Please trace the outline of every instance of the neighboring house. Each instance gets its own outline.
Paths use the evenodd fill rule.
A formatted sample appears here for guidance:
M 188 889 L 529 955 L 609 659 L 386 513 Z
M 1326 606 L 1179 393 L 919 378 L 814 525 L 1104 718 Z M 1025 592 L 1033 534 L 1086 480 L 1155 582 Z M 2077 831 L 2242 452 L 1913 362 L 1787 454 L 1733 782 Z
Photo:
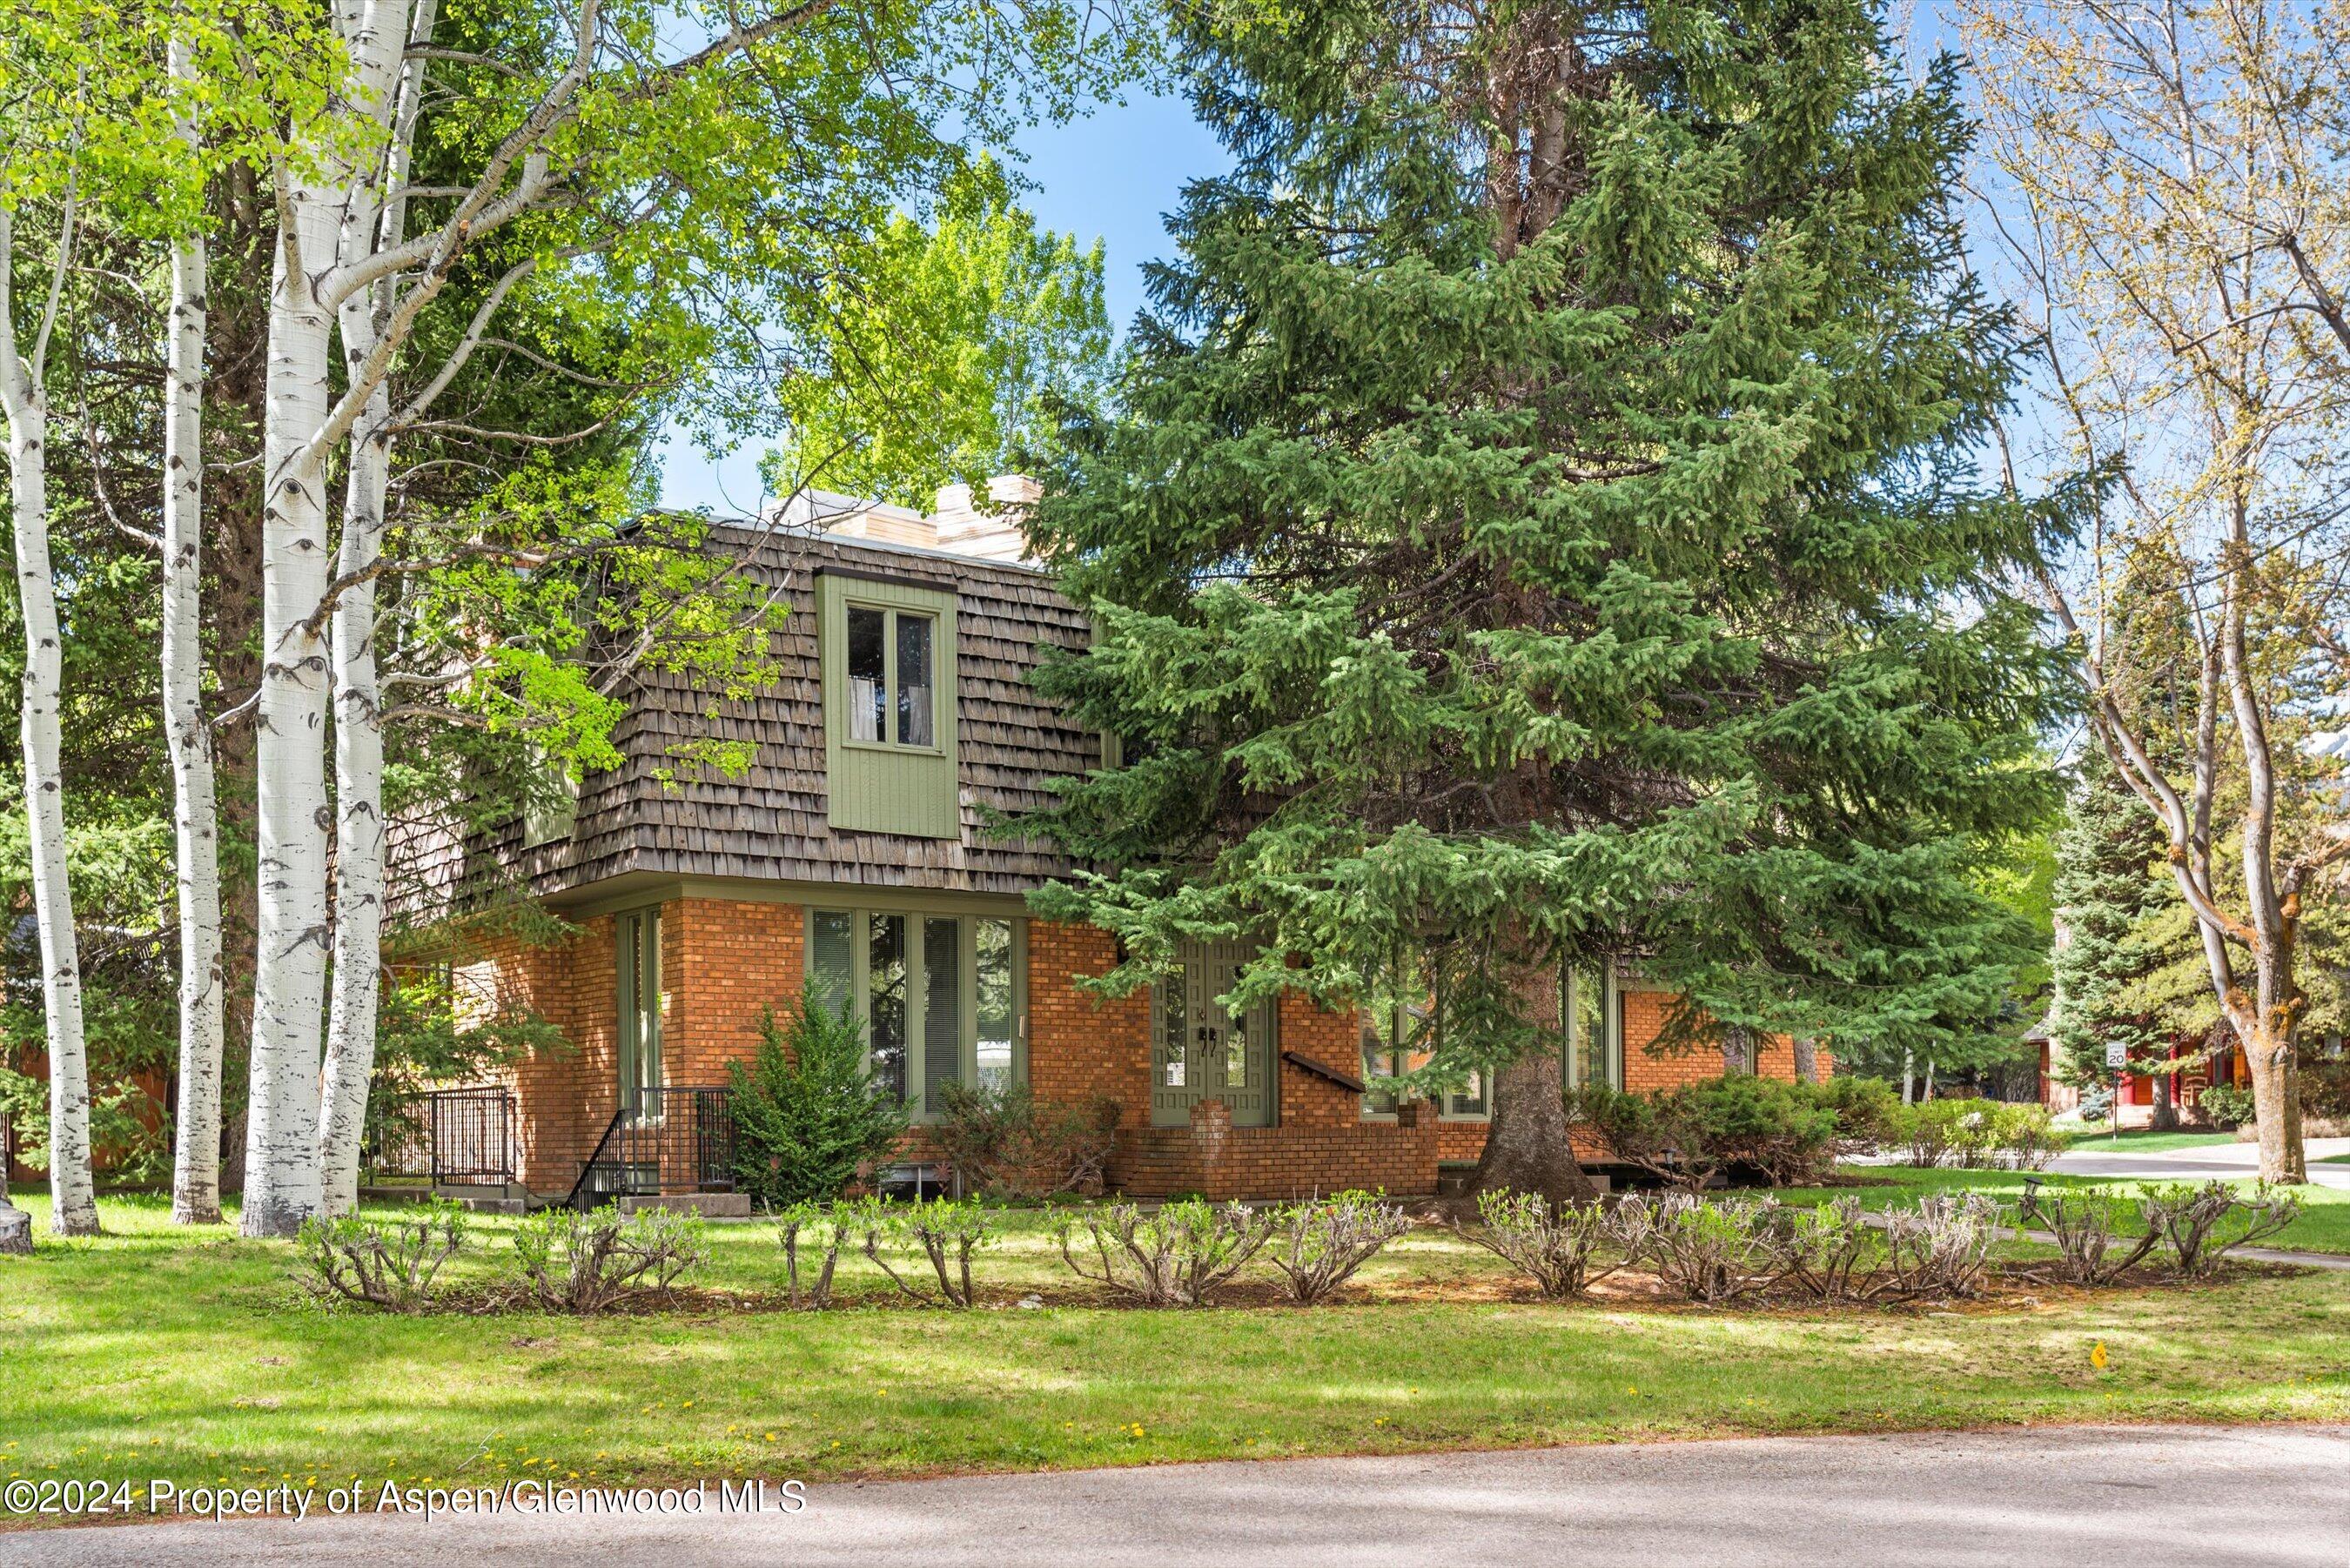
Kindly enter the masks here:
M 755 1046 L 762 1009 L 795 996 L 811 972 L 865 1022 L 873 1060 L 914 1112 L 906 1159 L 920 1162 L 946 1083 L 1024 1083 L 1047 1102 L 1107 1096 L 1120 1109 L 1108 1182 L 1136 1196 L 1288 1197 L 1356 1187 L 1420 1195 L 1436 1190 L 1440 1165 L 1477 1158 L 1489 1108 L 1479 1085 L 1434 1105 L 1400 1106 L 1366 1086 L 1366 1068 L 1391 1071 L 1381 1022 L 1332 1014 L 1297 995 L 1238 1014 L 1216 1005 L 1243 952 L 1206 946 L 1186 955 L 1181 974 L 1122 1000 L 1099 1000 L 1076 984 L 1116 961 L 1108 933 L 1031 919 L 1024 895 L 1073 867 L 1050 845 L 993 836 L 986 823 L 1043 805 L 1049 781 L 1102 765 L 1105 743 L 1047 705 L 1029 683 L 1043 649 L 1082 646 L 1087 620 L 1021 553 L 1021 534 L 952 488 L 932 515 L 818 493 L 765 525 L 728 525 L 722 537 L 788 600 L 791 615 L 775 643 L 783 678 L 754 701 L 716 704 L 666 675 L 647 676 L 616 736 L 623 764 L 587 778 L 569 818 L 522 823 L 489 849 L 579 930 L 554 948 L 493 947 L 466 966 L 468 985 L 537 1009 L 577 1048 L 525 1062 L 511 1075 L 517 1179 L 536 1193 L 724 1189 L 712 1127 L 728 1064 Z M 1665 998 L 1612 977 L 1574 987 L 1580 1025 L 1569 1073 L 1641 1087 L 1720 1072 L 1718 1058 L 1647 1056 Z M 755 760 L 739 778 L 667 765 L 673 745 L 712 733 L 754 745 Z M 1003 478 L 991 485 L 998 507 L 1033 500 L 1030 482 Z M 1783 1044 L 1763 1054 L 1762 1071 L 1790 1075 Z

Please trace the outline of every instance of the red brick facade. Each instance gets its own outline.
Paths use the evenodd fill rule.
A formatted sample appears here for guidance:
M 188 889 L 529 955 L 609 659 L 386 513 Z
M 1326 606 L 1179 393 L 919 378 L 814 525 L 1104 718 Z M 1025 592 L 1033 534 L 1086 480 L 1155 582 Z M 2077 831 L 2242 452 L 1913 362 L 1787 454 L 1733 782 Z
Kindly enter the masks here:
M 1027 929 L 1028 1081 L 1041 1100 L 1072 1102 L 1100 1094 L 1120 1106 L 1119 1135 L 1108 1174 L 1112 1186 L 1138 1196 L 1295 1197 L 1362 1187 L 1406 1196 L 1434 1191 L 1440 1163 L 1474 1161 L 1485 1139 L 1482 1121 L 1440 1118 L 1430 1105 L 1411 1105 L 1392 1118 L 1364 1119 L 1356 1093 L 1289 1058 L 1295 1055 L 1349 1077 L 1360 1073 L 1357 1023 L 1291 994 L 1278 1004 L 1276 1033 L 1276 1107 L 1272 1127 L 1234 1127 L 1222 1101 L 1201 1101 L 1188 1127 L 1150 1126 L 1151 1020 L 1149 992 L 1106 1000 L 1078 989 L 1078 979 L 1103 973 L 1116 961 L 1110 936 L 1095 929 L 1030 920 Z M 619 1107 L 618 934 L 612 915 L 582 919 L 575 935 L 550 948 L 494 944 L 459 977 L 467 994 L 534 1007 L 561 1030 L 571 1048 L 528 1059 L 510 1073 L 520 1119 L 521 1181 L 537 1192 L 567 1190 Z M 724 1084 L 728 1062 L 746 1058 L 758 1041 L 760 1012 L 797 994 L 805 970 L 805 909 L 794 903 L 683 897 L 661 904 L 661 1078 L 673 1086 Z M 1629 1087 L 1657 1087 L 1719 1074 L 1718 1057 L 1655 1057 L 1644 1050 L 1661 1030 L 1664 995 L 1634 992 L 1626 996 L 1625 1071 Z M 1773 1041 L 1758 1064 L 1768 1075 L 1793 1077 L 1792 1053 Z M 918 1158 L 926 1142 L 917 1128 L 904 1152 Z

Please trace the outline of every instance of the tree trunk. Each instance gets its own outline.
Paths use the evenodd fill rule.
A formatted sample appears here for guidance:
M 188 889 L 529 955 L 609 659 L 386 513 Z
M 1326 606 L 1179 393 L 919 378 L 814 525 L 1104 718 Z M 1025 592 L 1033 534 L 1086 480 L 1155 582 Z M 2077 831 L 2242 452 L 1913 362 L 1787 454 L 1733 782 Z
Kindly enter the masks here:
M 202 708 L 203 406 L 206 320 L 204 239 L 192 232 L 175 240 L 171 250 L 172 286 L 164 398 L 161 667 L 165 726 L 172 774 L 180 949 L 179 1087 L 172 1215 L 178 1224 L 219 1223 L 220 1135 L 224 1044 L 218 815 L 211 732 Z M 186 41 L 175 37 L 170 48 L 173 76 L 193 78 Z M 193 126 L 182 118 L 174 129 L 192 143 Z
M 1915 1103 L 1913 1070 L 1914 1058 L 1912 1051 L 1905 1049 L 1902 1059 L 1901 1090 L 1903 1103 L 1907 1105 Z
M 382 742 L 380 694 L 375 641 L 377 590 L 370 576 L 380 556 L 391 457 L 393 409 L 388 385 L 376 386 L 351 441 L 338 570 L 345 584 L 331 621 L 335 676 L 336 858 L 337 885 L 333 979 L 324 1081 L 319 1156 L 328 1213 L 346 1213 L 356 1208 L 359 1162 L 377 1042 L 383 885 Z M 393 111 L 380 217 L 362 194 L 343 231 L 362 248 L 370 234 L 389 248 L 405 238 L 405 191 L 422 85 L 423 61 L 406 65 Z M 389 280 L 346 301 L 339 312 L 348 373 L 356 380 L 375 348 L 393 296 Z M 411 47 L 429 44 L 437 9 L 435 0 L 417 0 L 408 34 Z M 361 258 L 347 251 L 346 264 Z
M 273 268 L 265 441 L 263 642 L 264 660 L 256 717 L 258 935 L 251 1044 L 245 1179 L 241 1230 L 247 1236 L 289 1236 L 322 1206 L 322 1187 L 317 1158 L 320 1044 L 328 949 L 326 736 L 328 658 L 317 617 L 328 585 L 328 552 L 321 465 L 311 439 L 328 420 L 330 319 L 303 271 L 291 267 L 282 242 Z M 305 269 L 322 266 L 335 255 L 338 223 L 333 192 L 296 186 L 290 228 Z
M 2297 1079 L 2297 1043 L 2291 1029 L 2262 1028 L 2254 1018 L 2234 1019 L 2237 1034 L 2244 1046 L 2253 1095 L 2261 1179 L 2298 1185 L 2307 1179 L 2301 1128 Z
M 47 514 L 46 452 L 48 415 L 42 362 L 53 307 L 45 313 L 30 358 L 18 358 L 17 322 L 7 278 L 15 262 L 13 215 L 0 211 L 0 404 L 8 422 L 12 518 L 25 649 L 22 680 L 21 741 L 30 865 L 39 948 L 49 1082 L 51 1228 L 57 1235 L 93 1235 L 99 1229 L 91 1164 L 88 1080 L 75 926 L 68 878 L 60 753 L 61 654 Z M 72 244 L 71 203 L 59 234 L 60 262 Z
M 1814 1084 L 1820 1082 L 1817 1063 L 1816 1042 L 1812 1036 L 1794 1036 L 1792 1041 L 1792 1049 L 1794 1075 L 1798 1081 Z
M 2152 1105 L 2148 1128 L 2154 1131 L 2169 1131 L 2178 1129 L 2179 1122 L 2176 1103 L 2177 1081 L 2175 1073 L 2163 1072 L 2154 1075 Z
M 1502 1069 L 1495 1076 L 1487 1138 L 1469 1189 L 1472 1192 L 1519 1191 L 1538 1193 L 1554 1204 L 1596 1202 L 1598 1189 L 1583 1170 L 1571 1147 L 1558 1059 L 1554 1053 L 1540 1052 Z

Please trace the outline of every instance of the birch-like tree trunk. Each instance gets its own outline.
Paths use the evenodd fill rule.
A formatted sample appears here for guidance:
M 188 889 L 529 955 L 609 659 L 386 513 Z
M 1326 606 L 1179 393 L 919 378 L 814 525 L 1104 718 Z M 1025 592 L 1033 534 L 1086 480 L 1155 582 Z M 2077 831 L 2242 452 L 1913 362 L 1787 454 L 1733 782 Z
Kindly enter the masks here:
M 203 512 L 202 408 L 207 317 L 205 240 L 193 229 L 172 240 L 164 403 L 161 667 L 165 725 L 172 773 L 180 949 L 179 1093 L 172 1217 L 180 1224 L 219 1222 L 219 1158 L 224 1044 L 222 949 L 217 810 L 212 737 L 202 710 L 200 610 Z M 171 43 L 171 71 L 178 83 L 195 84 L 192 52 L 183 37 Z M 193 154 L 198 134 L 185 104 L 175 112 L 175 132 Z
M 25 641 L 21 738 L 34 898 L 38 931 L 49 1084 L 49 1163 L 53 1231 L 61 1235 L 94 1234 L 99 1229 L 91 1162 L 88 1080 L 74 917 L 68 880 L 60 757 L 61 650 L 49 549 L 46 464 L 48 410 L 45 387 L 47 347 L 57 316 L 75 231 L 75 204 L 69 196 L 64 205 L 49 294 L 34 329 L 31 349 L 20 354 L 11 282 L 15 254 L 14 214 L 0 207 L 0 408 L 8 422 L 12 523 Z
M 376 1051 L 380 995 L 384 850 L 381 701 L 375 639 L 377 596 L 375 581 L 385 528 L 394 417 L 388 379 L 379 379 L 360 417 L 350 446 L 338 572 L 341 586 L 330 622 L 336 687 L 334 718 L 337 817 L 337 887 L 333 976 L 323 1086 L 319 1158 L 328 1213 L 347 1213 L 356 1207 L 359 1161 Z M 423 58 L 404 65 L 385 158 L 380 218 L 367 192 L 353 202 L 345 225 L 344 264 L 362 260 L 371 241 L 389 248 L 405 239 L 406 188 L 425 70 Z M 344 301 L 338 318 L 347 369 L 355 382 L 375 353 L 395 297 L 389 277 Z M 437 0 L 417 0 L 407 34 L 411 51 L 430 43 Z
M 281 167 L 281 230 L 272 274 L 264 455 L 263 673 L 256 711 L 258 929 L 242 1231 L 248 1236 L 289 1236 L 324 1206 L 319 1156 L 321 1039 L 330 936 L 328 894 L 328 840 L 333 817 L 325 774 L 330 655 L 324 624 L 332 559 L 324 493 L 338 410 L 328 387 L 334 311 L 318 286 L 338 258 L 339 232 L 357 177 L 347 146 L 348 128 L 330 121 L 320 136 Z M 337 17 L 352 61 L 343 101 L 356 105 L 386 104 L 406 35 L 405 0 L 344 0 Z

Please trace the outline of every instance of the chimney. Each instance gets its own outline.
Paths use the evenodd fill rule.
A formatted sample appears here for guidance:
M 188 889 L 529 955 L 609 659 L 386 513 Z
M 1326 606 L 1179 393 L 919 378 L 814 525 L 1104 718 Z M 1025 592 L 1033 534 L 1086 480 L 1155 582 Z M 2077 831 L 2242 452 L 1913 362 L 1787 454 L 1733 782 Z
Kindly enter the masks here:
M 936 531 L 938 548 L 957 554 L 993 560 L 1015 562 L 1028 559 L 1027 545 L 1021 526 L 1026 512 L 1041 495 L 1041 483 L 1027 475 L 1011 474 L 992 477 L 987 483 L 987 501 L 984 510 L 975 504 L 972 485 L 959 483 L 941 487 L 936 493 L 936 509 L 930 520 Z

